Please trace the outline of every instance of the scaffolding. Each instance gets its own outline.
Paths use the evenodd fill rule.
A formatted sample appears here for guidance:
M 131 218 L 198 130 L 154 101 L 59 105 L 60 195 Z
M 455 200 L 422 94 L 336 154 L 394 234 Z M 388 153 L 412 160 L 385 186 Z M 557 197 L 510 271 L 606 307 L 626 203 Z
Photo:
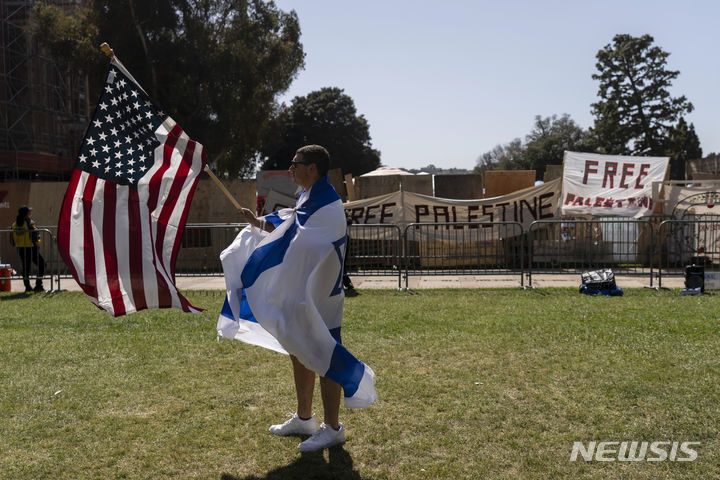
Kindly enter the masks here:
M 63 179 L 67 174 L 67 166 L 78 150 L 87 122 L 85 81 L 82 76 L 62 67 L 45 53 L 31 35 L 28 26 L 36 0 L 0 0 L 0 33 L 2 40 L 0 51 L 0 180 L 45 179 Z M 81 0 L 49 2 L 71 11 L 81 5 Z

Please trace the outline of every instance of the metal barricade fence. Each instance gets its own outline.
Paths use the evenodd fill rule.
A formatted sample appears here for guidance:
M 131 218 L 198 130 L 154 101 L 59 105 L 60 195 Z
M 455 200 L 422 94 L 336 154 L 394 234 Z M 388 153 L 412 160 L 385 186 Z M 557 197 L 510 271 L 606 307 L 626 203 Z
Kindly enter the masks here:
M 579 274 L 585 271 L 611 267 L 616 274 L 625 275 L 648 276 L 652 287 L 654 265 L 657 263 L 654 230 L 650 221 L 618 218 L 608 218 L 596 220 L 580 220 L 558 219 L 533 221 L 528 230 L 527 239 L 529 250 L 528 274 L 530 287 L 532 284 L 532 275 L 544 273 L 559 274 Z
M 175 266 L 176 276 L 222 276 L 223 272 L 220 260 L 220 253 L 231 244 L 237 235 L 248 224 L 243 223 L 239 224 L 186 224 Z
M 347 271 L 353 275 L 372 276 L 397 276 L 399 286 L 402 271 L 401 252 L 402 248 L 401 231 L 397 225 L 351 225 L 348 230 L 349 240 L 346 264 Z M 237 235 L 248 224 L 186 224 L 175 265 L 176 276 L 223 276 L 220 253 L 231 244 Z M 68 279 L 71 275 L 58 253 L 55 237 L 52 232 L 57 230 L 57 226 L 41 227 L 39 231 L 49 235 L 48 241 L 43 241 L 43 252 L 48 267 L 45 271 L 52 272 L 58 279 L 62 276 Z M 8 233 L 0 239 L 0 258 L 5 264 L 5 252 L 10 250 L 9 231 L 0 231 Z
M 29 269 L 27 275 L 32 286 L 38 277 L 41 260 L 44 265 L 44 271 L 41 280 L 50 279 L 50 292 L 60 288 L 60 279 L 59 266 L 64 264 L 57 254 L 56 242 L 53 233 L 48 228 L 38 228 L 30 232 L 38 234 L 37 249 L 28 246 L 29 250 L 23 250 L 23 255 L 27 255 L 25 265 L 21 256 L 21 251 L 11 243 L 12 229 L 0 229 L 0 274 L 3 290 L 10 289 L 10 284 L 4 283 L 13 280 L 23 279 L 25 268 Z
M 402 250 L 401 231 L 399 226 L 392 224 L 353 224 L 348 226 L 348 243 L 346 251 L 345 266 L 345 272 L 352 275 L 367 276 L 398 276 L 398 288 L 401 288 L 402 262 Z
M 39 229 L 46 230 L 50 232 L 52 239 L 52 243 L 44 246 L 52 251 L 53 264 L 52 269 L 56 274 L 58 279 L 58 283 L 60 282 L 60 278 L 72 278 L 71 273 L 59 253 L 57 245 L 57 235 L 58 227 L 55 225 L 48 226 L 38 226 Z
M 659 287 L 662 287 L 662 276 L 681 276 L 685 274 L 685 267 L 692 264 L 704 266 L 705 272 L 720 271 L 720 219 L 711 220 L 683 219 L 681 220 L 666 220 L 661 223 L 658 230 L 657 241 L 659 245 Z
M 223 276 L 222 268 L 219 258 L 221 252 L 230 245 L 239 232 L 248 224 L 239 222 L 238 224 L 186 224 L 175 265 L 176 269 L 176 276 Z M 57 252 L 57 243 L 53 241 L 54 258 L 58 259 L 55 270 L 59 276 L 68 278 L 72 275 Z M 57 226 L 48 226 L 43 228 L 53 232 L 56 238 Z
M 479 223 L 420 223 L 408 225 L 404 231 L 394 224 L 349 225 L 348 230 L 348 244 L 345 267 L 348 274 L 362 276 L 397 276 L 399 289 L 404 275 L 407 289 L 409 275 L 519 275 L 523 286 L 525 273 L 531 287 L 533 274 L 578 274 L 587 270 L 610 268 L 618 275 L 648 276 L 650 287 L 656 271 L 660 287 L 664 276 L 681 276 L 689 264 L 704 265 L 707 271 L 720 271 L 720 218 L 709 220 L 687 219 L 662 221 L 656 228 L 650 220 L 609 218 L 598 220 L 580 220 L 558 219 L 534 221 L 526 232 L 518 222 Z M 176 263 L 176 276 L 223 276 L 219 255 L 247 224 L 187 224 Z M 50 290 L 60 289 L 60 278 L 71 276 L 57 250 L 55 226 L 37 228 L 40 244 L 37 252 L 45 258 L 45 279 L 50 279 Z M 10 244 L 11 229 L 0 230 L 0 264 L 11 264 L 11 279 L 22 279 L 22 265 L 17 249 Z M 32 271 L 37 273 L 37 266 L 32 264 Z
M 454 222 L 452 223 L 414 223 L 407 226 L 404 231 L 404 247 L 405 285 L 407 289 L 409 275 L 518 275 L 523 286 L 523 271 L 525 253 L 522 224 L 515 222 Z

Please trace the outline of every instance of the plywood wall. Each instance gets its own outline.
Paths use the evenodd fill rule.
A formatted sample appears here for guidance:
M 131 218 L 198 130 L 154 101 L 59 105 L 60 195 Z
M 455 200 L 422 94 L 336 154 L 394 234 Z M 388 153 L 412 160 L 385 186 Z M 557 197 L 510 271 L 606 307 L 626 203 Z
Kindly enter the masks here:
M 485 172 L 485 199 L 508 194 L 534 185 L 536 176 L 535 170 L 491 170 Z
M 9 228 L 14 221 L 19 207 L 26 204 L 33 208 L 33 218 L 38 225 L 45 226 L 53 226 L 57 225 L 63 198 L 68 186 L 68 182 L 12 182 L 0 184 L 0 228 Z M 238 223 L 239 219 L 234 206 L 210 179 L 204 178 L 199 181 L 192 201 L 187 222 L 192 223 Z M 224 184 L 241 206 L 254 209 L 256 202 L 256 180 L 223 180 Z
M 233 204 L 218 188 L 211 180 L 202 178 L 199 182 L 190 208 L 187 223 L 236 223 L 241 221 Z M 248 208 L 254 211 L 256 206 L 256 195 L 257 181 L 253 180 L 222 180 L 224 185 L 242 207 Z
M 432 175 L 388 175 L 386 176 L 380 176 L 358 177 L 354 179 L 354 192 L 357 199 L 371 198 L 377 196 L 398 191 L 400 188 L 401 181 L 405 191 L 417 193 L 433 196 Z
M 563 174 L 563 165 L 546 165 L 546 168 L 543 179 L 544 182 L 548 182 L 557 178 L 562 178 Z
M 435 197 L 450 199 L 478 199 L 483 198 L 483 180 L 481 174 L 443 174 L 434 176 L 434 183 Z
M 340 197 L 343 202 L 347 202 L 347 193 L 342 172 L 341 169 L 329 169 L 328 176 L 331 184 L 334 188 Z

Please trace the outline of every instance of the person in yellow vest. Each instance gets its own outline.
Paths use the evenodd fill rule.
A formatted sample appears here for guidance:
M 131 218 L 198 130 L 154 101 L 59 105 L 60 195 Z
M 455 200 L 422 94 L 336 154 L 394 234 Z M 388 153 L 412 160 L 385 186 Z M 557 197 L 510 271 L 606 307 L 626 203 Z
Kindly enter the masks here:
M 21 260 L 23 279 L 26 293 L 33 292 L 44 292 L 42 281 L 44 275 L 45 265 L 44 258 L 40 255 L 38 247 L 40 241 L 35 222 L 30 218 L 32 213 L 32 208 L 27 206 L 23 206 L 18 209 L 16 221 L 12 226 L 13 233 L 12 237 L 13 245 L 16 247 Z M 38 272 L 35 287 L 31 287 L 30 279 L 31 263 L 37 264 Z

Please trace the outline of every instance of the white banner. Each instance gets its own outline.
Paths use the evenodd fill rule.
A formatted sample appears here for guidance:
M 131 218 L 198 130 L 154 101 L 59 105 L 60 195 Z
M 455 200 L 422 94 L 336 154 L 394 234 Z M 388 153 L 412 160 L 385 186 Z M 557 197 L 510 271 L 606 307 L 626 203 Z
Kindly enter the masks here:
M 519 222 L 526 230 L 534 220 L 556 218 L 560 196 L 560 179 L 556 179 L 544 184 L 523 189 L 508 195 L 485 199 L 469 200 L 456 200 L 433 197 L 410 192 L 399 191 L 381 196 L 345 203 L 344 207 L 353 224 L 394 224 L 404 229 L 409 223 L 496 222 Z
M 618 156 L 573 152 L 566 151 L 564 155 L 564 169 L 562 191 L 562 205 L 561 210 L 563 215 L 578 215 L 578 214 L 627 216 L 636 218 L 652 214 L 654 206 L 652 198 L 652 182 L 664 180 L 670 157 L 646 157 Z

